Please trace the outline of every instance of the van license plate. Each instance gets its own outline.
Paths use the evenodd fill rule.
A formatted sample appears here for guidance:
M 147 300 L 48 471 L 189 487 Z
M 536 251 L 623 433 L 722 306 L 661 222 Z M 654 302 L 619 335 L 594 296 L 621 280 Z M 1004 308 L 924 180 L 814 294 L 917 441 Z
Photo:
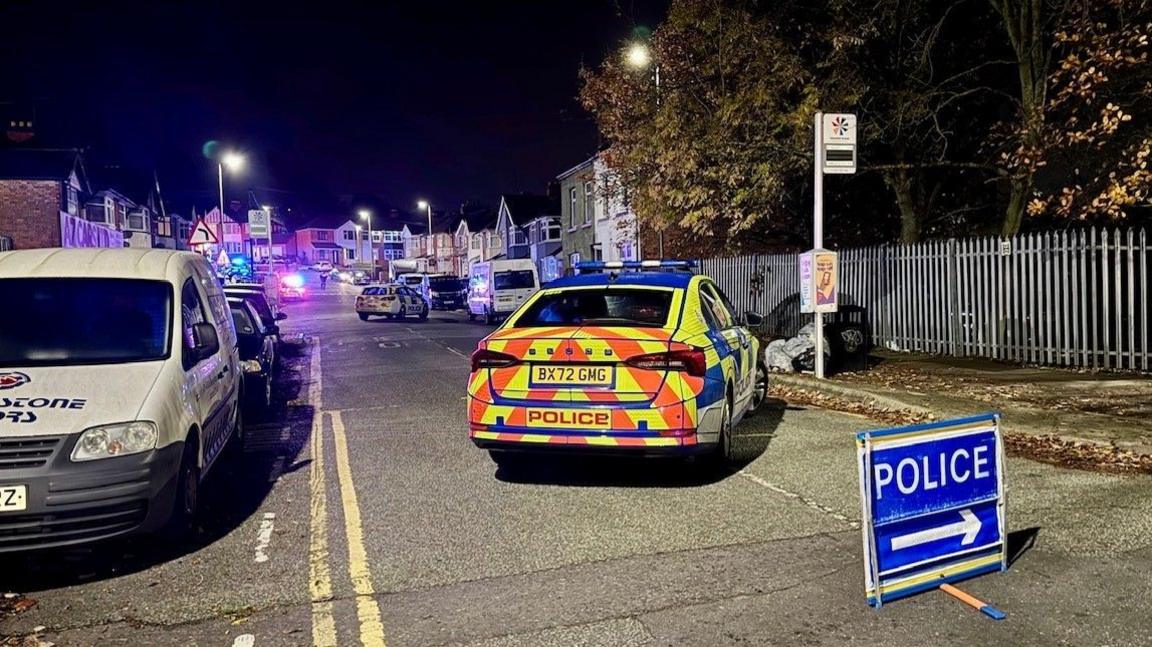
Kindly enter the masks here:
M 532 382 L 534 386 L 611 386 L 614 381 L 614 367 L 609 366 L 549 365 L 534 365 L 532 369 Z
M 0 486 L 0 512 L 5 512 L 24 511 L 27 507 L 27 490 L 25 485 L 15 485 L 13 486 Z

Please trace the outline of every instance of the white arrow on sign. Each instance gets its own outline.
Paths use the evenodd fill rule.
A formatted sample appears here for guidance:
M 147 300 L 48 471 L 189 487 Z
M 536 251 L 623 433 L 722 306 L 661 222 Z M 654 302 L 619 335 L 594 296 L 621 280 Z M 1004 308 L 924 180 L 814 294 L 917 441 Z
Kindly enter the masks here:
M 960 510 L 961 521 L 892 538 L 890 547 L 893 551 L 916 546 L 936 540 L 962 535 L 961 545 L 965 546 L 973 543 L 982 526 L 981 520 L 969 509 Z

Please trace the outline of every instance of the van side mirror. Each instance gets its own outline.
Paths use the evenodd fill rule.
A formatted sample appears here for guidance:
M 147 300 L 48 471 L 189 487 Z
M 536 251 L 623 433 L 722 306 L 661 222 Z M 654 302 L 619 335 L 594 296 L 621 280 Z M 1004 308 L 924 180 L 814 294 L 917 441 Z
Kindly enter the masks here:
M 287 319 L 288 317 L 287 313 L 283 312 L 277 312 L 273 318 L 277 321 L 281 321 Z
M 193 343 L 192 349 L 197 362 L 198 361 L 216 354 L 220 348 L 218 335 L 214 326 L 208 323 L 199 323 L 194 325 L 192 329 Z
M 749 311 L 744 313 L 744 322 L 746 326 L 753 328 L 757 328 L 763 325 L 765 319 L 760 313 Z

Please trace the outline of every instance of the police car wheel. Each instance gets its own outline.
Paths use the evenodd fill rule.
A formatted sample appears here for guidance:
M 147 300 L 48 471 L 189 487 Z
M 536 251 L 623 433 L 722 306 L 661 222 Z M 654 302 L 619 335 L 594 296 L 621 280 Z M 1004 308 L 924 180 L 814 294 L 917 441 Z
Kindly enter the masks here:
M 750 403 L 747 411 L 747 415 L 752 415 L 756 413 L 767 399 L 768 385 L 768 372 L 766 367 L 762 364 L 758 364 L 755 373 L 755 381 Z
M 361 321 L 368 321 L 369 319 L 369 315 L 365 313 L 358 313 Z
M 406 307 L 402 305 L 401 304 L 399 311 L 397 315 L 396 314 L 397 318 L 402 319 L 406 317 Z
M 429 315 L 429 309 L 427 305 L 425 305 L 418 316 L 422 320 L 426 320 Z
M 489 456 L 498 467 L 508 469 L 515 469 L 523 466 L 526 462 L 526 456 L 520 453 L 498 450 L 489 450 Z

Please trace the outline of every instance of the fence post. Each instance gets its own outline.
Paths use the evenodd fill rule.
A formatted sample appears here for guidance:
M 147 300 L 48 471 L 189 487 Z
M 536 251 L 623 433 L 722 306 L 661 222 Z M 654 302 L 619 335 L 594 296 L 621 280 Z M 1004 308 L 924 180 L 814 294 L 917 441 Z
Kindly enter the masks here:
M 964 346 L 960 341 L 962 332 L 959 309 L 960 301 L 958 279 L 958 244 L 956 239 L 950 238 L 947 243 L 947 282 L 949 309 L 950 340 L 950 354 L 955 357 L 962 357 L 967 354 L 963 351 Z

